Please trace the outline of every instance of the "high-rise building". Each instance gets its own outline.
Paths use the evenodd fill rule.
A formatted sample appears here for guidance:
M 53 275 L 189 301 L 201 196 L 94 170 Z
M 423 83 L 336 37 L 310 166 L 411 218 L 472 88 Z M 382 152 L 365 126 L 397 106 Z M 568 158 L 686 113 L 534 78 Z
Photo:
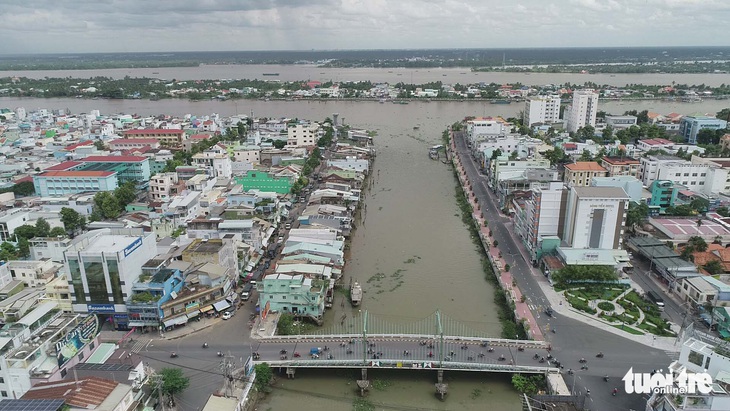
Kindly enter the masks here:
M 525 203 L 524 226 L 516 224 L 516 230 L 523 240 L 534 261 L 540 259 L 540 245 L 543 237 L 556 236 L 560 230 L 560 225 L 564 222 L 560 219 L 565 215 L 564 208 L 567 192 L 562 182 L 550 182 L 546 188 L 536 187 L 531 190 L 531 197 Z
M 622 188 L 614 187 L 577 187 L 573 186 L 570 190 L 567 200 L 563 227 L 559 236 L 569 248 L 619 249 L 621 245 L 629 199 L 628 195 Z
M 705 129 L 714 130 L 725 129 L 728 125 L 727 121 L 715 118 L 716 117 L 700 116 L 685 116 L 680 120 L 679 133 L 684 137 L 686 142 L 693 144 L 697 144 L 697 136 L 701 130 Z
M 591 89 L 575 90 L 573 94 L 572 104 L 569 110 L 566 111 L 566 129 L 570 132 L 575 132 L 580 128 L 589 125 L 595 128 L 599 94 L 595 91 Z
M 127 298 L 132 295 L 132 288 L 142 272 L 142 265 L 157 254 L 155 234 L 151 232 L 147 233 L 140 229 L 102 229 L 88 232 L 81 238 L 77 237 L 64 254 L 67 273 L 70 285 L 71 297 L 74 311 L 78 313 L 94 313 L 107 316 L 117 329 L 126 329 L 128 322 L 126 302 Z
M 559 121 L 560 109 L 561 100 L 559 96 L 540 96 L 527 99 L 525 103 L 525 109 L 523 113 L 523 121 L 524 125 L 529 126 L 536 124 L 547 124 L 557 122 Z

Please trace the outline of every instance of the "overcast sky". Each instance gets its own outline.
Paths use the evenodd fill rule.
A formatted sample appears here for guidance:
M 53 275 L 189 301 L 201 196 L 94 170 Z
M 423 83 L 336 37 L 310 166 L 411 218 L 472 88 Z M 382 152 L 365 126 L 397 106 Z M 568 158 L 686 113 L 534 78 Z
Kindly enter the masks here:
M 726 27 L 730 19 L 730 0 L 16 0 L 0 0 L 0 54 L 16 53 L 261 50 L 449 48 L 637 46 L 730 46 Z

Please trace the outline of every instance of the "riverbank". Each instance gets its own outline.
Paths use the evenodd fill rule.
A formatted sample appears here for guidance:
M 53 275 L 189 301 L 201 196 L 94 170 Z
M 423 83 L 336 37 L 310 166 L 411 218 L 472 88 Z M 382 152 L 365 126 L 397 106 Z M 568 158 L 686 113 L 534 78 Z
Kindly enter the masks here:
M 455 176 L 459 184 L 457 191 L 457 200 L 463 213 L 462 217 L 482 255 L 485 277 L 489 281 L 499 287 L 494 293 L 495 301 L 499 308 L 499 317 L 503 328 L 502 333 L 502 338 L 511 338 L 543 340 L 542 334 L 520 290 L 509 273 L 509 267 L 496 247 L 492 247 L 491 232 L 488 227 L 488 223 L 480 211 L 477 199 L 472 189 L 472 184 L 467 177 L 456 149 L 453 132 L 450 128 L 445 138 L 446 145 L 449 149 Z

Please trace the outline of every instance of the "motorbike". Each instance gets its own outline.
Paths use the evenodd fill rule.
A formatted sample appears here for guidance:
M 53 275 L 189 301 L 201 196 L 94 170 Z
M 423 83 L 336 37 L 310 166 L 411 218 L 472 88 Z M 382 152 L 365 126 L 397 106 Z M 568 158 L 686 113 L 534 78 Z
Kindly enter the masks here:
M 421 341 L 420 340 L 419 345 L 423 346 L 427 345 L 427 342 L 425 341 Z
M 202 348 L 206 349 L 208 348 L 208 344 L 206 341 L 202 346 Z
M 579 361 L 579 363 L 586 363 L 587 361 L 583 358 L 582 357 Z
M 474 359 L 474 357 L 470 356 L 468 357 L 467 358 L 468 361 L 473 361 Z
M 520 347 L 522 346 L 518 347 L 518 351 L 523 352 L 525 350 L 524 347 Z
M 614 388 L 612 392 L 612 395 L 615 396 L 617 395 L 618 389 L 616 388 Z
M 219 351 L 218 353 L 217 351 L 217 356 L 219 357 L 223 357 L 224 355 L 223 353 Z
M 478 355 L 479 358 L 484 358 L 485 355 L 484 354 L 480 352 Z
M 346 344 L 348 343 L 342 342 L 340 343 L 340 347 L 344 347 L 348 345 Z
M 431 352 L 429 352 L 427 356 L 429 357 L 427 358 L 431 358 L 435 355 Z
M 488 342 L 484 341 L 485 342 L 480 343 L 481 348 L 482 347 L 486 347 L 488 346 Z
M 407 350 L 403 352 L 404 357 L 405 356 L 409 356 L 410 355 L 409 350 L 408 352 Z
M 434 345 L 431 343 L 430 342 L 427 346 L 427 348 L 432 349 L 434 348 Z
M 573 375 L 574 373 L 575 372 L 571 369 L 570 369 L 567 371 L 569 375 Z
M 502 354 L 499 358 L 499 361 L 504 361 L 506 359 Z
M 587 365 L 583 365 L 582 367 L 581 365 L 581 370 L 586 370 L 588 369 Z
M 534 354 L 533 359 L 537 360 L 538 359 L 541 357 L 537 354 Z
M 462 351 L 463 350 L 467 350 L 468 349 L 468 345 L 465 344 L 461 346 Z
M 296 351 L 293 355 L 293 357 L 298 358 L 302 356 L 297 352 Z
M 173 351 L 170 355 L 171 358 L 177 358 L 178 356 L 178 354 L 174 352 Z
M 281 351 L 280 349 L 280 354 L 283 355 L 283 354 L 287 354 L 287 350 L 282 349 Z
M 253 352 L 253 359 L 255 360 L 259 360 L 260 358 L 260 357 L 259 353 L 255 352 L 254 354 Z
M 545 359 L 543 358 L 542 357 L 539 361 L 539 363 L 545 363 Z
M 331 360 L 335 358 L 334 357 L 331 353 L 328 353 L 327 359 Z
M 352 354 L 354 352 L 350 349 L 349 349 L 345 352 L 348 354 Z
M 603 380 L 606 382 L 610 381 L 609 380 L 609 376 L 607 375 L 603 377 Z
M 287 355 L 281 355 L 280 358 L 282 360 L 286 360 L 288 358 Z
M 605 355 L 601 352 L 600 352 L 595 356 L 598 358 L 603 358 L 604 356 Z
M 493 352 L 494 350 L 494 348 L 490 347 L 489 349 L 488 347 L 488 352 Z

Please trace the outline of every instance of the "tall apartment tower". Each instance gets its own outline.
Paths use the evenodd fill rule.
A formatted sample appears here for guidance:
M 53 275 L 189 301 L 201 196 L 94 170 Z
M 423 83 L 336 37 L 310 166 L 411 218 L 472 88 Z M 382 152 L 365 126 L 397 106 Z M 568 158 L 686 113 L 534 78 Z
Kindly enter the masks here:
M 573 95 L 572 104 L 569 110 L 566 111 L 566 129 L 570 132 L 575 132 L 580 128 L 589 125 L 595 127 L 596 123 L 596 117 L 598 105 L 598 100 L 599 94 L 594 90 L 588 88 L 583 90 L 574 90 Z
M 559 96 L 540 96 L 527 99 L 525 103 L 525 108 L 523 114 L 523 124 L 529 127 L 535 124 L 549 124 L 559 121 L 560 108 L 561 100 Z
M 610 249 L 620 249 L 621 245 L 628 205 L 630 199 L 624 190 L 618 187 L 571 187 L 567 200 L 562 230 L 559 234 L 564 243 L 573 248 Z

